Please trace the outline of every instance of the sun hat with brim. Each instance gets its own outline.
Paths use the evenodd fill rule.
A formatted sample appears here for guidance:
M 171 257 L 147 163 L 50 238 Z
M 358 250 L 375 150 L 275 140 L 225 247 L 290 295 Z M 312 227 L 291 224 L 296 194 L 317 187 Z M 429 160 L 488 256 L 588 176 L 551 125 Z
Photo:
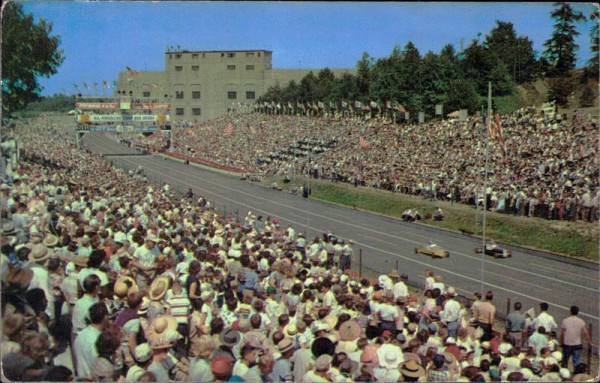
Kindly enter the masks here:
M 16 284 L 22 288 L 26 288 L 30 283 L 33 277 L 33 271 L 27 268 L 14 268 L 9 271 L 6 281 L 10 284 Z
M 398 272 L 399 271 L 395 269 L 393 270 L 387 275 L 391 278 L 399 278 L 400 276 Z
M 177 321 L 174 316 L 168 315 L 161 315 L 154 319 L 148 328 L 148 340 L 152 345 L 152 349 L 170 348 L 172 342 L 176 341 L 178 337 L 177 326 Z
M 152 281 L 149 290 L 149 298 L 152 300 L 159 300 L 163 298 L 167 291 L 169 287 L 169 280 L 167 277 L 161 276 Z
M 401 374 L 407 377 L 412 378 L 419 378 L 425 375 L 425 369 L 415 361 L 411 359 L 401 364 L 399 369 Z
M 289 338 L 283 338 L 277 345 L 278 351 L 282 354 L 294 349 L 294 342 Z
M 42 243 L 46 246 L 50 248 L 55 247 L 58 243 L 58 237 L 52 234 L 47 234 L 45 238 L 43 239 Z
M 454 287 L 451 286 L 447 288 L 444 294 L 447 296 L 451 297 L 455 297 L 456 295 L 456 291 Z
M 7 222 L 3 224 L 2 225 L 2 235 L 5 236 L 13 236 L 17 234 L 17 232 L 13 223 L 11 222 Z
M 41 244 L 35 244 L 31 247 L 31 251 L 29 255 L 29 260 L 33 262 L 42 262 L 48 259 L 49 257 L 49 253 L 48 249 L 45 245 Z
M 238 343 L 241 337 L 240 336 L 239 332 L 233 329 L 234 328 L 230 328 L 225 330 L 219 334 L 219 338 L 221 342 L 222 343 L 230 347 L 232 347 Z
M 404 360 L 401 349 L 397 346 L 390 344 L 382 344 L 377 351 L 380 366 L 388 368 L 397 368 L 399 364 L 403 362 Z
M 177 322 L 174 316 L 168 315 L 162 315 L 155 318 L 149 325 L 147 334 L 147 338 L 152 344 L 154 349 L 155 343 L 160 343 L 157 341 L 163 340 L 167 336 L 170 331 L 176 331 L 177 327 Z
M 83 267 L 87 267 L 89 258 L 84 256 L 76 256 L 72 258 L 71 261 L 75 266 Z
M 344 322 L 340 325 L 338 333 L 339 333 L 339 339 L 342 341 L 352 341 L 356 340 L 361 337 L 362 331 L 361 326 L 355 320 L 349 320 Z
M 143 343 L 135 347 L 134 354 L 135 352 L 134 359 L 139 363 L 144 363 L 148 361 L 152 356 L 152 349 L 149 343 Z
M 139 309 L 138 310 L 138 315 L 146 315 L 148 312 L 149 303 L 151 302 L 145 295 L 142 299 L 142 303 Z

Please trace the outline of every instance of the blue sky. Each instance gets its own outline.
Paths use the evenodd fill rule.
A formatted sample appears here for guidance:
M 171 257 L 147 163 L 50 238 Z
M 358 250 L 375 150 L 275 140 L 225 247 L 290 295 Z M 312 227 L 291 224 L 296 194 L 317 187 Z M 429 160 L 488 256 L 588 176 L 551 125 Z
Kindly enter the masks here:
M 438 53 L 445 44 L 451 43 L 458 49 L 462 38 L 465 46 L 480 33 L 484 36 L 494 27 L 496 20 L 512 22 L 518 35 L 526 35 L 533 41 L 535 50 L 542 51 L 544 42 L 552 34 L 553 22 L 549 15 L 553 8 L 552 3 L 469 3 L 463 2 L 443 3 L 427 2 L 401 3 L 331 2 L 313 3 L 291 2 L 130 2 L 22 1 L 25 12 L 53 23 L 53 34 L 60 35 L 62 48 L 66 57 L 57 74 L 48 79 L 42 78 L 43 95 L 51 95 L 66 90 L 73 93 L 73 84 L 112 82 L 117 79 L 118 72 L 128 66 L 137 70 L 162 70 L 164 66 L 164 53 L 168 44 L 191 50 L 231 50 L 264 49 L 273 51 L 273 67 L 277 69 L 290 68 L 353 68 L 364 51 L 376 58 L 387 56 L 395 45 L 403 46 L 411 40 L 423 55 L 429 50 Z M 580 45 L 578 66 L 583 66 L 590 54 L 590 21 L 576 25 L 581 35 L 575 40 Z M 587 16 L 591 11 L 593 3 L 571 4 Z

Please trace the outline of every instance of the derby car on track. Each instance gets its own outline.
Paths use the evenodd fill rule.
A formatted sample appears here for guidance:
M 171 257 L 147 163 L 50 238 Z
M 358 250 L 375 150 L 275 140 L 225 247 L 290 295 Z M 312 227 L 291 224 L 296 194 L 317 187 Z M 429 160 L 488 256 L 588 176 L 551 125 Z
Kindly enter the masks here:
M 427 243 L 429 244 L 419 246 L 418 248 L 415 248 L 415 254 L 420 254 L 418 253 L 429 255 L 435 258 L 444 258 L 449 257 L 449 252 L 438 245 L 431 242 Z
M 496 258 L 508 258 L 512 257 L 512 252 L 499 246 L 494 242 L 490 242 L 485 245 L 484 250 L 484 254 L 492 256 Z M 478 254 L 482 253 L 482 248 L 475 248 L 475 253 Z

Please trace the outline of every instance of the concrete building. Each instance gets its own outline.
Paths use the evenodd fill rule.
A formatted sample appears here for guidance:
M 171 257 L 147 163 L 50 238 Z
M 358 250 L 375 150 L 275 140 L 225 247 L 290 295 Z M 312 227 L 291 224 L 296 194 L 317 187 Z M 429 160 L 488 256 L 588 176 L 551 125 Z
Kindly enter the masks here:
M 257 99 L 267 92 L 269 87 L 276 85 L 285 86 L 292 80 L 299 81 L 312 70 L 316 75 L 321 69 L 272 69 L 272 52 L 264 50 L 219 51 L 185 51 L 165 52 L 165 71 L 143 71 L 127 70 L 119 73 L 118 84 L 115 96 L 124 95 L 130 96 L 134 99 L 141 98 L 172 102 L 171 120 L 187 120 L 196 124 L 222 115 L 231 107 L 252 109 Z M 335 76 L 339 77 L 345 73 L 355 73 L 355 69 L 331 69 Z

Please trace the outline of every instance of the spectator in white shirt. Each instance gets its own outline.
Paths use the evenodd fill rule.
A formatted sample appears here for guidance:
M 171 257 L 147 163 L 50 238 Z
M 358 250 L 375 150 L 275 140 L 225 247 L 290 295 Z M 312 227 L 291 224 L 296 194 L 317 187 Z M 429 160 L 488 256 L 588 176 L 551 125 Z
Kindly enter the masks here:
M 558 326 L 555 321 L 555 320 L 547 311 L 549 307 L 548 303 L 542 302 L 540 305 L 540 314 L 536 318 L 534 324 L 536 329 L 542 326 L 546 329 L 547 332 L 554 331 L 558 330 Z
M 99 356 L 96 346 L 96 342 L 103 330 L 110 322 L 108 314 L 108 309 L 104 303 L 95 303 L 90 307 L 88 312 L 90 320 L 90 324 L 83 329 L 75 341 L 74 346 L 74 354 L 76 358 L 76 364 L 78 380 L 92 380 L 92 375 L 91 368 L 95 358 Z
M 73 332 L 73 338 L 77 337 L 79 333 L 85 328 L 89 319 L 89 308 L 99 301 L 98 294 L 100 287 L 100 279 L 96 274 L 91 274 L 84 280 L 83 287 L 84 295 L 78 299 L 74 306 L 72 318 Z

